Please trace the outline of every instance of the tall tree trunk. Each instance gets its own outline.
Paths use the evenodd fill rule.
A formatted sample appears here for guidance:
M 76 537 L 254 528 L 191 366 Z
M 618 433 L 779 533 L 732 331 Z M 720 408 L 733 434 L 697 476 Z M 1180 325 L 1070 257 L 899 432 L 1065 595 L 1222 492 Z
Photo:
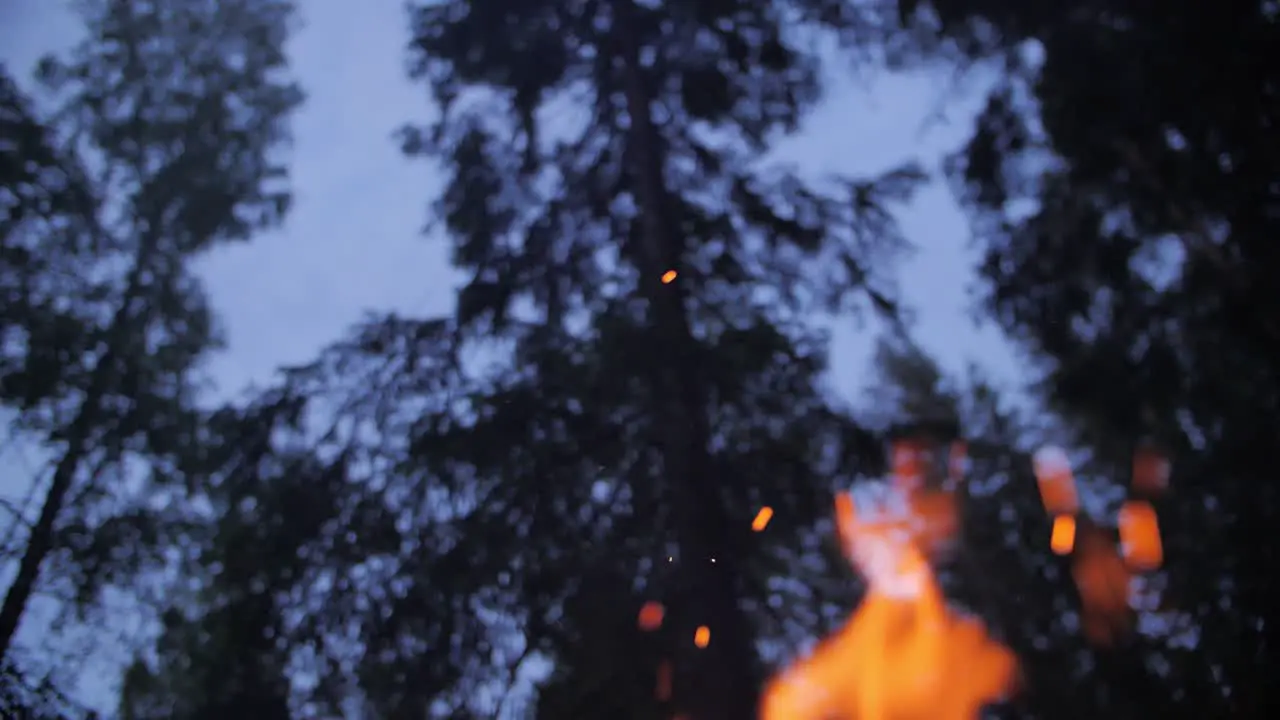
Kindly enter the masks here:
M 55 469 L 50 487 L 46 494 L 38 519 L 32 528 L 17 573 L 0 606 L 0 661 L 6 658 L 38 578 L 41 565 L 52 549 L 56 519 L 64 505 L 75 475 L 85 455 L 87 437 L 91 429 L 95 425 L 100 405 L 100 393 L 89 392 L 82 403 L 77 416 L 69 429 L 67 447 Z M 104 373 L 95 370 L 95 378 Z
M 749 720 L 755 717 L 759 691 L 752 632 L 739 602 L 740 562 L 734 527 L 728 518 L 719 477 L 709 453 L 710 429 L 705 393 L 697 377 L 695 340 L 689 324 L 681 282 L 662 284 L 660 277 L 684 256 L 684 239 L 668 227 L 663 173 L 665 153 L 650 116 L 650 94 L 644 82 L 637 40 L 629 34 L 625 1 L 619 11 L 617 34 L 623 54 L 628 112 L 631 122 L 627 153 L 633 177 L 642 225 L 636 260 L 643 276 L 639 286 L 649 305 L 652 328 L 669 361 L 654 369 L 660 394 L 655 400 L 658 423 L 663 430 L 664 471 L 676 490 L 671 496 L 680 551 L 679 596 L 689 599 L 684 611 L 675 613 L 679 627 L 681 662 L 672 689 L 677 709 L 697 720 Z M 712 629 L 709 647 L 694 651 L 693 632 L 700 623 Z
M 140 292 L 143 272 L 153 253 L 155 241 L 145 238 L 127 282 L 125 293 L 106 332 L 107 348 L 97 360 L 84 396 L 75 418 L 67 429 L 65 449 L 55 468 L 52 481 L 43 501 L 38 519 L 32 527 L 17 573 L 0 606 L 0 661 L 6 659 L 38 580 L 42 564 L 54 548 L 54 538 L 57 520 L 64 507 L 76 475 L 88 454 L 90 435 L 101 420 L 103 398 L 110 388 L 121 335 L 131 321 L 131 308 Z

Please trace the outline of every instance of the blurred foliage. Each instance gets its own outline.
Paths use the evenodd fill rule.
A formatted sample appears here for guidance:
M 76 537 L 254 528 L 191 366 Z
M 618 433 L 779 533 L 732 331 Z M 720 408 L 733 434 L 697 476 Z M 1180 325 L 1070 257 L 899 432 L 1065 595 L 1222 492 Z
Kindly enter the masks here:
M 966 2 L 945 0 L 921 7 L 973 58 L 999 58 L 1001 73 L 968 145 L 952 162 L 953 176 L 972 212 L 977 239 L 986 254 L 982 271 L 989 311 L 1036 361 L 1042 395 L 1100 469 L 1120 480 L 1137 440 L 1154 439 L 1175 453 L 1176 492 L 1161 510 L 1169 546 L 1166 603 L 1179 611 L 1169 646 L 1109 660 L 1127 689 L 1143 678 L 1156 689 L 1137 697 L 1136 690 L 1113 691 L 1152 712 L 1171 703 L 1189 715 L 1252 715 L 1276 704 L 1273 676 L 1280 658 L 1277 586 L 1270 579 L 1280 501 L 1274 480 L 1274 442 L 1267 431 L 1280 409 L 1280 387 L 1275 370 L 1280 339 L 1275 321 L 1278 205 L 1277 66 L 1266 50 L 1280 38 L 1280 19 L 1273 1 L 1160 8 L 1138 4 Z
M 283 624 L 287 646 L 319 684 L 301 695 L 314 712 L 339 713 L 356 698 L 372 715 L 519 713 L 519 703 L 498 706 L 505 685 L 564 655 L 585 651 L 582 628 L 564 624 L 573 598 L 605 589 L 582 588 L 584 568 L 607 566 L 611 577 L 631 578 L 632 607 L 644 596 L 662 597 L 671 609 L 672 652 L 682 668 L 735 666 L 733 693 L 698 697 L 677 687 L 683 706 L 711 701 L 749 706 L 760 677 L 750 646 L 756 634 L 795 643 L 838 616 L 837 606 L 802 580 L 830 574 L 835 554 L 809 530 L 826 517 L 831 490 L 878 463 L 878 441 L 824 398 L 825 339 L 807 321 L 828 308 L 893 307 L 890 262 L 906 245 L 890 213 L 923 178 L 913 166 L 875 178 L 808 186 L 787 168 L 759 168 L 754 160 L 768 138 L 793 125 L 816 97 L 818 60 L 779 23 L 783 8 L 740 3 L 636 9 L 624 24 L 609 4 L 508 6 L 444 3 L 413 10 L 414 74 L 429 84 L 443 111 L 435 125 L 404 131 L 405 150 L 441 160 L 449 180 L 436 208 L 459 267 L 471 275 L 450 319 L 373 318 L 273 391 L 307 405 L 299 429 L 262 426 L 253 432 L 271 441 L 262 460 L 213 468 L 216 507 L 253 506 L 257 527 L 286 526 L 298 500 L 278 498 L 294 447 L 314 459 L 295 461 L 338 480 L 311 483 L 307 500 L 325 514 L 282 548 L 309 559 L 304 573 L 261 582 L 280 601 L 279 620 L 267 621 L 245 608 L 241 620 L 262 632 Z M 638 88 L 664 109 L 647 133 L 635 132 L 623 89 Z M 585 125 L 575 137 L 539 127 L 538 119 L 571 101 L 583 108 Z M 241 596 L 243 584 L 206 561 L 213 604 Z M 681 638 L 702 622 L 718 629 L 710 651 L 694 658 Z M 776 507 L 779 519 L 764 539 L 750 534 L 750 520 L 762 503 Z M 663 224 L 659 266 L 643 219 L 658 214 Z M 645 192 L 642 165 L 661 169 L 661 193 Z M 657 267 L 680 269 L 677 282 L 659 287 Z M 706 598 L 727 584 L 732 592 L 728 607 Z M 275 543 L 258 542 L 253 560 L 265 564 Z M 210 557 L 222 557 L 225 534 L 214 532 Z M 745 612 L 750 625 L 734 635 L 733 612 Z M 776 585 L 783 567 L 799 581 Z
M 288 205 L 276 151 L 301 93 L 283 78 L 288 2 L 86 2 L 91 39 L 67 61 L 45 63 L 41 78 L 64 102 L 45 116 L 0 72 L 0 399 L 53 455 L 49 521 L 26 542 L 29 587 L 14 583 L 0 621 L 22 615 L 42 564 L 88 609 L 106 586 L 127 587 L 157 607 L 159 635 L 125 674 L 119 712 L 125 718 L 304 717 L 657 718 L 709 705 L 744 719 L 761 675 L 845 618 L 861 589 L 831 540 L 830 493 L 881 475 L 883 430 L 908 421 L 958 424 L 971 448 L 961 551 L 940 572 L 953 601 L 983 618 L 1021 657 L 1024 690 L 1000 717 L 1254 716 L 1275 702 L 1280 596 L 1268 579 L 1280 502 L 1273 481 L 1273 420 L 1280 412 L 1280 292 L 1275 285 L 1277 114 L 1274 4 L 1011 3 L 1000 0 L 600 3 L 411 2 L 410 74 L 429 89 L 440 113 L 399 135 L 407 155 L 432 162 L 446 177 L 432 214 L 466 280 L 448 317 L 371 316 L 319 355 L 244 401 L 207 412 L 195 408 L 192 368 L 218 340 L 213 316 L 186 262 L 196 253 L 278 222 Z M 975 371 L 948 374 L 912 341 L 892 280 L 907 245 L 894 216 L 926 177 L 914 164 L 875 177 L 814 183 L 758 159 L 819 101 L 833 36 L 857 70 L 923 66 L 981 70 L 995 81 L 969 141 L 947 164 L 982 251 L 983 308 L 1018 342 L 1036 382 L 1027 404 Z M 1141 634 L 1113 648 L 1089 649 L 1080 638 L 1077 596 L 1061 559 L 1051 554 L 1028 451 L 1050 438 L 1073 446 L 1097 513 L 1111 512 L 1135 444 L 1152 438 L 1174 454 L 1176 491 L 1160 503 L 1169 567 L 1146 581 L 1162 602 L 1142 610 Z M 826 386 L 828 342 L 818 323 L 832 312 L 890 320 L 856 412 L 836 404 Z M 7 653 L 2 695 L 37 716 L 58 701 Z M 674 706 L 653 700 L 656 666 L 669 658 L 678 670 Z M 635 613 L 649 599 L 669 610 L 660 632 L 640 632 Z M 767 531 L 752 534 L 749 521 L 763 504 L 777 512 Z M 692 652 L 692 627 L 712 626 L 711 648 Z
M 195 405 L 200 379 L 194 370 L 218 341 L 214 318 L 189 261 L 219 243 L 241 240 L 280 221 L 289 201 L 277 149 L 287 138 L 285 120 L 302 99 L 300 91 L 281 75 L 289 4 L 240 1 L 207 6 L 182 2 L 120 2 L 104 0 L 78 3 L 88 28 L 87 38 L 64 59 L 44 59 L 37 73 L 48 111 L 40 114 L 6 71 L 0 78 L 0 173 L 4 181 L 0 197 L 0 400 L 5 406 L 10 439 L 36 449 L 45 466 L 26 479 L 39 506 L 33 518 L 18 509 L 8 550 L 20 556 L 0 610 L 0 656 L 13 678 L 29 670 L 17 664 L 18 627 L 44 592 L 60 598 L 59 613 L 96 621 L 107 589 L 122 590 L 146 604 L 161 572 L 182 552 L 184 531 L 196 518 L 184 502 L 202 481 L 186 471 L 203 439 L 201 414 Z

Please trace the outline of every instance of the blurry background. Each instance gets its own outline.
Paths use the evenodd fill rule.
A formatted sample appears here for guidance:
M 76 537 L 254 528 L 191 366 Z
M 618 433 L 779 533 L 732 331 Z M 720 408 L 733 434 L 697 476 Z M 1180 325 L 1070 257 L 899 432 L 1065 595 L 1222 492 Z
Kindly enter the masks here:
M 1269 636 L 1270 450 L 1277 389 L 1269 243 L 1277 218 L 1274 69 L 1258 58 L 1277 31 L 1269 3 L 1154 15 L 1120 6 L 816 1 L 670 5 L 418 3 L 353 8 L 334 2 L 17 2 L 3 7 L 0 388 L 7 426 L 0 480 L 7 531 L 0 645 L 11 707 L 52 716 L 201 717 L 248 711 L 260 716 L 657 717 L 650 691 L 658 658 L 678 655 L 677 697 L 691 708 L 724 703 L 706 688 L 758 684 L 769 666 L 793 657 L 849 612 L 861 588 L 831 543 L 830 494 L 881 474 L 883 432 L 893 421 L 954 419 L 974 445 L 963 560 L 945 576 L 957 603 L 982 616 L 1022 657 L 1028 690 L 1004 712 L 1022 717 L 1128 716 L 1157 707 L 1244 715 L 1266 705 Z M 1155 439 L 1175 456 L 1177 492 L 1161 508 L 1169 568 L 1149 579 L 1139 633 L 1116 648 L 1085 648 L 1063 562 L 1051 555 L 1026 452 L 1050 439 L 1076 454 L 1090 511 L 1110 521 L 1138 441 Z M 634 612 L 655 596 L 669 603 L 673 637 L 639 635 Z M 677 649 L 685 625 L 717 628 L 708 653 Z M 749 533 L 761 504 L 778 511 L 767 533 Z M 638 97 L 652 104 L 652 125 L 631 120 Z

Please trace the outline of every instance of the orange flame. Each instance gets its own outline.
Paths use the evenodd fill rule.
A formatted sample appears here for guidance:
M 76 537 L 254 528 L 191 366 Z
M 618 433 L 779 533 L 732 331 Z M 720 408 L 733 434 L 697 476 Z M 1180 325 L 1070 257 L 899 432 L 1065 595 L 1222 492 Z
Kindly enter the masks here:
M 836 495 L 837 530 L 843 549 L 868 584 L 865 597 L 848 622 L 807 656 L 777 675 L 765 691 L 761 712 L 761 720 L 824 720 L 835 717 L 851 720 L 976 719 L 983 706 L 1006 696 L 1016 688 L 1017 662 L 1012 652 L 989 636 L 983 624 L 948 607 L 929 560 L 956 535 L 960 519 L 952 492 L 927 488 L 922 470 L 924 447 L 917 441 L 899 441 L 892 449 L 892 489 L 898 506 L 869 519 L 861 517 L 850 493 Z M 1119 513 L 1120 548 L 1110 532 L 1080 517 L 1077 486 L 1065 451 L 1045 447 L 1034 457 L 1034 470 L 1044 507 L 1054 521 L 1050 547 L 1057 554 L 1071 556 L 1071 571 L 1082 601 L 1082 631 L 1094 644 L 1108 644 L 1132 629 L 1134 614 L 1130 593 L 1132 574 L 1157 568 L 1164 561 L 1157 517 L 1149 501 L 1129 500 Z M 1157 451 L 1140 452 L 1135 457 L 1133 488 L 1143 496 L 1154 496 L 1168 488 L 1169 464 Z M 964 446 L 953 444 L 948 475 L 954 487 L 964 462 Z
M 1079 539 L 1072 563 L 1072 575 L 1081 598 L 1081 610 L 1082 630 L 1087 639 L 1095 645 L 1108 646 L 1130 631 L 1133 621 L 1130 597 L 1131 574 L 1117 551 L 1114 541 L 1107 531 L 1090 523 L 1084 523 L 1080 530 Z
M 1046 447 L 1037 452 L 1033 459 L 1033 468 L 1045 509 L 1051 516 L 1074 515 L 1079 509 L 1079 502 L 1075 481 L 1067 455 L 1060 448 Z
M 807 657 L 779 675 L 765 691 L 761 720 L 820 720 L 831 717 L 871 720 L 944 718 L 958 720 L 977 717 L 981 707 L 1012 691 L 1017 668 L 1013 653 L 989 637 L 983 624 L 949 608 L 928 562 L 924 539 L 954 531 L 954 525 L 928 530 L 934 518 L 953 523 L 955 517 L 935 508 L 932 515 L 919 513 L 920 503 L 911 503 L 899 517 L 860 521 L 852 497 L 844 493 L 836 497 L 837 528 L 847 554 L 867 581 L 867 593 L 848 623 Z M 937 505 L 954 511 L 954 504 L 935 501 Z M 905 456 L 895 469 L 908 470 Z
M 1163 561 L 1163 551 L 1157 515 L 1150 502 L 1132 500 L 1125 503 L 1120 510 L 1118 521 L 1122 550 L 1125 561 L 1130 567 L 1139 572 L 1148 572 L 1159 568 Z
M 1118 519 L 1120 547 L 1110 532 L 1087 521 L 1078 522 L 1074 514 L 1079 511 L 1076 485 L 1065 453 L 1058 448 L 1044 448 L 1035 455 L 1035 472 L 1046 509 L 1055 518 L 1050 548 L 1059 555 L 1072 554 L 1071 572 L 1081 599 L 1082 633 L 1095 645 L 1111 645 L 1132 629 L 1135 614 L 1132 599 L 1133 574 L 1158 569 L 1163 562 L 1163 551 L 1157 515 L 1150 501 L 1129 499 L 1121 508 Z M 1132 483 L 1134 490 L 1144 495 L 1156 495 L 1166 490 L 1170 469 L 1166 457 L 1149 445 L 1135 452 Z
M 1061 515 L 1054 518 L 1050 543 L 1051 548 L 1056 555 L 1067 555 L 1071 553 L 1075 545 L 1076 521 L 1074 517 L 1069 515 Z

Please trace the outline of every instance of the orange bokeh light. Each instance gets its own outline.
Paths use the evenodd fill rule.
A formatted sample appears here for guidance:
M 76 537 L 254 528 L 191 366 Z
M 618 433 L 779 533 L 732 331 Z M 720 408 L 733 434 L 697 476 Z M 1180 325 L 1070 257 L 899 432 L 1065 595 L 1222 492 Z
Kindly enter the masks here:
M 764 530 L 767 526 L 773 515 L 772 507 L 766 506 L 761 508 L 755 517 L 752 523 L 752 529 L 757 532 Z
M 1065 452 L 1056 447 L 1046 447 L 1037 452 L 1033 460 L 1033 468 L 1046 512 L 1053 516 L 1075 514 L 1079 509 L 1079 501 L 1073 473 Z
M 694 643 L 699 648 L 706 648 L 710 641 L 710 629 L 706 626 L 700 626 L 695 630 Z
M 1159 568 L 1163 561 L 1163 551 L 1158 519 L 1154 508 L 1148 501 L 1128 501 L 1121 508 L 1118 519 L 1122 552 L 1126 563 L 1137 572 L 1148 572 Z
M 1081 599 L 1082 630 L 1089 641 L 1096 645 L 1106 646 L 1114 644 L 1118 638 L 1128 633 L 1133 624 L 1133 613 L 1130 602 L 1130 574 L 1118 552 L 1113 539 L 1108 531 L 1086 522 L 1080 529 L 1071 571 Z
M 661 627 L 665 614 L 665 609 L 662 604 L 654 601 L 649 601 L 644 604 L 639 613 L 638 620 L 638 624 L 641 629 L 647 631 L 653 631 Z
M 1074 517 L 1069 515 L 1061 515 L 1054 518 L 1050 542 L 1051 548 L 1055 554 L 1064 555 L 1071 553 L 1074 548 L 1076 532 L 1076 521 Z

